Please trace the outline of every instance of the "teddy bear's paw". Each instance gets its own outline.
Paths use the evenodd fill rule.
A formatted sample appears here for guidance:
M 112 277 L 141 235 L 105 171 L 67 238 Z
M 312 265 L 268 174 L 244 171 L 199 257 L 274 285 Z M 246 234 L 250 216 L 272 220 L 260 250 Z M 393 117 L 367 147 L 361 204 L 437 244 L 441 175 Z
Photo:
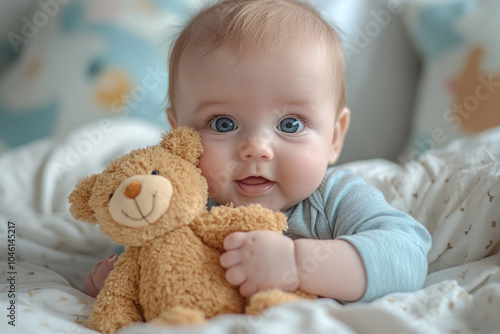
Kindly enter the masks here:
M 179 306 L 178 306 L 171 309 L 164 311 L 156 318 L 150 321 L 151 324 L 158 325 L 163 325 L 186 324 L 200 324 L 204 323 L 206 319 L 203 311 L 195 309 L 191 309 Z
M 277 289 L 272 289 L 255 293 L 249 300 L 248 304 L 245 309 L 245 313 L 249 315 L 254 315 L 259 314 L 266 309 L 272 306 L 284 303 L 290 302 L 297 301 L 302 299 L 302 297 L 294 293 L 285 292 L 281 290 Z

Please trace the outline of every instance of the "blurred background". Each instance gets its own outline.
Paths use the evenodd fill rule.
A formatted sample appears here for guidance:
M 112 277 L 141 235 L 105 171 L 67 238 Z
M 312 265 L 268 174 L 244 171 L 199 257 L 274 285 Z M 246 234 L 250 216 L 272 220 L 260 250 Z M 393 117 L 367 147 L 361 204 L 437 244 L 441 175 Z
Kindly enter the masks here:
M 352 122 L 339 163 L 372 158 L 383 158 L 401 163 L 416 158 L 426 150 L 445 147 L 450 141 L 500 125 L 500 39 L 496 35 L 500 28 L 500 0 L 310 0 L 327 20 L 339 27 L 344 46 L 346 62 L 348 104 L 352 112 Z M 170 44 L 182 25 L 206 0 L 0 0 L 0 153 L 19 148 L 40 140 L 58 140 L 91 123 L 103 131 L 110 120 L 133 119 L 154 124 L 163 129 L 168 129 L 165 113 L 168 72 L 166 62 Z

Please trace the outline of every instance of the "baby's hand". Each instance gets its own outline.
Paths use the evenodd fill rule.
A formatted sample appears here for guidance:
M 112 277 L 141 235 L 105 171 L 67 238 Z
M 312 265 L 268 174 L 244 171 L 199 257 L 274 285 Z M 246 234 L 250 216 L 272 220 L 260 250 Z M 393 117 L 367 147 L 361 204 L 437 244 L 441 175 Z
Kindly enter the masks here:
M 106 279 L 109 274 L 113 269 L 115 263 L 117 259 L 117 255 L 113 253 L 109 255 L 106 259 L 98 261 L 94 266 L 90 272 L 85 279 L 84 284 L 84 291 L 86 294 L 95 298 L 103 287 Z
M 237 232 L 229 234 L 224 240 L 224 247 L 226 252 L 221 255 L 220 260 L 222 267 L 226 268 L 226 278 L 229 283 L 233 285 L 239 285 L 241 294 L 246 297 L 250 297 L 255 293 L 261 291 L 274 288 L 278 288 L 285 291 L 292 291 L 298 288 L 299 282 L 297 275 L 297 267 L 295 257 L 293 240 L 287 237 L 272 231 L 252 231 L 250 232 Z

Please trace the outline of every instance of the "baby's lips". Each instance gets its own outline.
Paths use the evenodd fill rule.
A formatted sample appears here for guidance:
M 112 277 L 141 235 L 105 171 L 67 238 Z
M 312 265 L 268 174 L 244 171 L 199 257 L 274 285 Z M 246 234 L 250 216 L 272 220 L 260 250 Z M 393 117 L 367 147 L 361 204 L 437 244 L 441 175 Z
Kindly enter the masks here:
M 248 185 L 257 185 L 266 183 L 271 181 L 263 177 L 257 176 L 251 176 L 240 180 L 240 182 L 241 182 Z
M 259 176 L 251 176 L 246 178 L 236 181 L 236 183 L 241 191 L 246 195 L 255 196 L 263 195 L 269 191 L 275 184 L 275 182 Z

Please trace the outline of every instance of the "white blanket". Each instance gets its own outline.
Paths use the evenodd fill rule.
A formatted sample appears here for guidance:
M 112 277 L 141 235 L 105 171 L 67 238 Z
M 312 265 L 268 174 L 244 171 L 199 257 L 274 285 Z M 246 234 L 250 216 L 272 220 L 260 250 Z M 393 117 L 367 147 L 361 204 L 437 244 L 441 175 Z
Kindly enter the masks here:
M 366 304 L 358 303 L 342 305 L 328 298 L 273 307 L 260 316 L 224 315 L 213 318 L 205 326 L 159 327 L 139 324 L 123 329 L 122 333 L 304 333 L 500 333 L 500 129 L 494 129 L 474 138 L 454 143 L 446 150 L 427 153 L 420 161 L 401 166 L 382 160 L 359 161 L 342 167 L 355 170 L 371 184 L 381 190 L 392 205 L 413 215 L 427 227 L 433 236 L 433 246 L 428 258 L 430 269 L 425 288 L 413 293 L 395 293 Z M 97 123 L 87 126 L 61 141 L 42 141 L 8 153 L 0 158 L 0 333 L 95 333 L 86 327 L 93 300 L 81 292 L 84 277 L 98 259 L 104 257 L 111 244 L 95 227 L 72 220 L 66 198 L 78 179 L 85 175 L 102 170 L 110 160 L 135 148 L 157 143 L 161 130 L 142 123 L 123 121 L 105 125 Z

